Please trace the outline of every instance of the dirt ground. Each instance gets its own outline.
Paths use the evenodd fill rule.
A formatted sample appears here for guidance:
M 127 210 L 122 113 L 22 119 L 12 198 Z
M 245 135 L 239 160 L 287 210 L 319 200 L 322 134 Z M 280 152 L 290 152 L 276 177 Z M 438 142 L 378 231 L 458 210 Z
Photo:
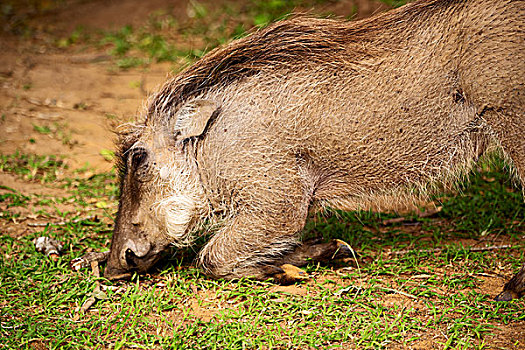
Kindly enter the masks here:
M 72 50 L 60 51 L 43 43 L 37 37 L 30 40 L 23 38 L 11 36 L 2 38 L 0 78 L 2 82 L 0 93 L 2 119 L 0 123 L 3 132 L 0 138 L 0 152 L 6 154 L 19 150 L 23 153 L 50 154 L 62 155 L 66 157 L 66 161 L 73 169 L 85 166 L 92 167 L 106 172 L 113 166 L 101 154 L 101 150 L 112 150 L 114 135 L 112 131 L 116 120 L 129 120 L 139 112 L 148 93 L 161 83 L 170 69 L 169 64 L 154 64 L 145 71 L 139 70 L 120 71 L 112 69 L 112 63 L 106 60 L 99 62 L 90 62 L 106 52 L 87 52 L 77 53 Z M 36 131 L 34 125 L 50 127 L 51 132 L 46 134 Z M 60 12 L 56 14 L 58 21 L 63 20 Z M 106 20 L 111 19 L 112 13 L 106 13 Z M 102 24 L 105 19 L 99 18 Z M 47 21 L 54 22 L 48 17 Z
M 75 45 L 61 49 L 55 45 L 57 38 L 67 37 L 81 25 L 87 33 L 96 33 L 121 28 L 126 25 L 140 26 L 145 23 L 150 13 L 163 10 L 182 22 L 191 16 L 187 0 L 77 0 L 55 2 L 43 2 L 25 1 L 13 6 L 15 15 L 6 20 L 0 34 L 0 154 L 11 154 L 19 151 L 24 154 L 55 155 L 62 156 L 70 171 L 77 169 L 87 169 L 83 176 L 89 176 L 96 172 L 108 172 L 113 166 L 113 161 L 107 156 L 114 148 L 114 129 L 120 122 L 130 120 L 142 111 L 146 99 L 166 78 L 169 72 L 180 67 L 173 63 L 152 63 L 148 66 L 121 70 L 116 67 L 106 47 Z M 369 0 L 346 0 L 327 4 L 329 10 L 341 16 L 347 16 L 357 7 L 357 17 L 364 17 L 387 7 L 382 2 Z M 61 189 L 50 188 L 35 182 L 23 181 L 9 174 L 0 173 L 0 184 L 24 193 L 49 193 Z M 496 294 L 501 288 L 501 278 L 493 276 L 479 277 L 485 280 L 484 292 Z M 306 293 L 303 286 L 274 286 L 276 290 L 300 295 Z M 14 222 L 1 228 L 12 235 L 23 233 Z M 506 327 L 498 332 L 507 333 L 514 339 L 525 331 Z M 393 294 L 386 302 L 396 303 L 412 301 Z M 201 310 L 193 304 L 194 309 L 203 314 L 205 319 L 211 318 L 216 310 Z M 507 334 L 499 334 L 494 341 L 509 345 L 505 341 Z M 212 8 L 222 1 L 201 1 Z M 421 348 L 432 343 L 432 339 L 422 339 Z M 30 28 L 30 35 L 24 34 L 24 28 Z

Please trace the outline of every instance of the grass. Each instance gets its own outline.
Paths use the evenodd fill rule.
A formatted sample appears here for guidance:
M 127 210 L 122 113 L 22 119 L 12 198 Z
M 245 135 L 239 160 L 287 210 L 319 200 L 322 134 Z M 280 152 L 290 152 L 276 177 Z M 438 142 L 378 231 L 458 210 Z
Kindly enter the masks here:
M 406 4 L 409 1 L 405 0 L 382 0 L 380 1 L 391 7 L 396 8 L 394 7 L 399 7 Z
M 7 172 L 11 172 L 22 177 L 26 180 L 38 180 L 42 182 L 50 182 L 56 180 L 58 175 L 62 173 L 67 167 L 63 161 L 52 155 L 48 156 L 42 156 L 22 154 L 18 153 L 10 155 L 0 155 L 0 171 Z
M 60 166 L 60 162 L 52 157 L 39 157 L 17 153 L 2 156 L 1 171 L 17 177 L 22 181 L 37 182 L 67 191 L 61 196 L 39 196 L 3 187 L 0 197 L 3 212 L 0 222 L 4 228 L 12 228 L 16 233 L 0 235 L 0 343 L 7 348 L 31 349 L 35 348 L 68 349 L 103 348 L 229 349 L 336 348 L 390 348 L 433 345 L 443 349 L 496 348 L 495 339 L 500 339 L 502 347 L 523 346 L 523 340 L 510 330 L 525 326 L 524 299 L 503 303 L 492 301 L 505 279 L 517 270 L 525 258 L 522 239 L 525 229 L 525 206 L 517 189 L 511 189 L 508 178 L 497 164 L 472 174 L 470 185 L 463 186 L 460 195 L 439 195 L 444 210 L 435 217 L 420 219 L 415 216 L 409 225 L 384 226 L 380 223 L 394 214 L 363 212 L 339 212 L 331 216 L 319 216 L 307 226 L 307 235 L 338 236 L 350 243 L 360 254 L 358 268 L 350 261 L 324 265 L 312 264 L 306 268 L 312 279 L 308 282 L 288 287 L 276 286 L 268 282 L 211 280 L 190 265 L 192 252 L 185 252 L 167 257 L 154 273 L 141 276 L 135 275 L 131 282 L 110 282 L 100 277 L 102 293 L 97 294 L 98 302 L 85 314 L 79 312 L 80 306 L 92 295 L 95 281 L 89 270 L 71 272 L 68 261 L 89 251 L 108 249 L 118 192 L 114 173 L 97 174 L 85 180 Z M 50 236 L 65 243 L 63 254 L 56 262 L 36 252 L 32 240 L 39 236 Z M 501 241 L 520 248 L 490 251 L 469 251 L 468 245 L 495 244 Z M 44 227 L 29 227 L 24 224 L 31 216 L 16 215 L 16 207 L 38 212 L 37 220 L 49 223 Z M 67 173 L 61 180 L 48 181 L 57 168 Z M 496 291 L 484 289 L 495 282 Z M 439 252 L 429 252 L 427 248 L 440 248 Z M 408 250 L 401 255 L 394 252 Z

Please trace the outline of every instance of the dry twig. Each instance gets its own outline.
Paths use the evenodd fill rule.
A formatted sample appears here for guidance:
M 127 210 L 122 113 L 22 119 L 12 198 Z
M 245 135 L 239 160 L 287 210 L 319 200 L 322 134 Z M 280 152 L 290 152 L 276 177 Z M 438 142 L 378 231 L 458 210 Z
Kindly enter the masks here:
M 83 268 L 90 266 L 93 262 L 102 263 L 108 260 L 110 251 L 103 252 L 90 252 L 85 254 L 81 257 L 70 260 L 70 266 L 72 270 L 77 271 Z
M 98 279 L 100 276 L 99 264 L 98 261 L 91 261 L 91 266 L 93 274 L 96 278 L 95 282 L 95 286 L 94 290 L 92 294 L 84 303 L 81 307 L 80 311 L 81 313 L 85 313 L 96 301 L 97 300 L 96 296 L 101 294 L 100 283 Z
M 28 223 L 27 225 L 31 227 L 44 227 L 50 224 L 55 225 L 66 225 L 70 223 L 77 223 L 82 221 L 91 220 L 95 221 L 97 220 L 97 216 L 88 216 L 90 217 L 75 219 L 76 220 L 67 221 L 63 221 L 55 223 Z M 84 225 L 89 225 L 85 223 L 84 223 Z
M 384 287 L 379 287 L 380 289 L 385 291 L 394 293 L 402 295 L 410 298 L 417 299 L 418 299 L 418 297 L 411 294 L 406 293 L 395 289 Z

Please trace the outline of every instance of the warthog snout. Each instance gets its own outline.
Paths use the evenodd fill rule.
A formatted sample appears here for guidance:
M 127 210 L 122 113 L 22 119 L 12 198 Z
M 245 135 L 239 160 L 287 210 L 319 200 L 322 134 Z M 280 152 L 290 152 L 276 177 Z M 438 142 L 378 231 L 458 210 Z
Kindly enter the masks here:
M 136 242 L 128 240 L 123 247 L 119 255 L 119 260 L 122 267 L 126 268 L 139 268 L 143 264 L 142 260 L 150 253 L 151 245 L 149 242 Z
M 145 272 L 157 262 L 160 258 L 161 254 L 165 247 L 156 247 L 146 240 L 126 240 L 120 248 L 111 252 L 104 275 L 107 278 L 112 279 L 124 277 L 123 275 L 131 271 Z
M 111 279 L 112 278 L 123 274 L 130 271 L 134 271 L 145 272 L 159 260 L 163 249 L 156 249 L 148 241 L 136 242 L 129 240 L 116 252 L 117 259 L 113 258 L 110 256 L 107 267 L 104 273 L 104 276 Z

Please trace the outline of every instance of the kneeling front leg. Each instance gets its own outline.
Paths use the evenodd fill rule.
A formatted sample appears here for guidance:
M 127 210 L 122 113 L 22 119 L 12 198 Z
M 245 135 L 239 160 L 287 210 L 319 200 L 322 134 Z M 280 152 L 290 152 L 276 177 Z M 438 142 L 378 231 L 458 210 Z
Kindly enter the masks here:
M 288 284 L 308 279 L 308 274 L 298 267 L 303 266 L 310 261 L 318 261 L 322 262 L 354 256 L 354 252 L 345 242 L 338 240 L 332 240 L 327 243 L 315 243 L 309 242 L 299 243 L 299 235 L 305 223 L 307 213 L 305 207 L 305 212 L 299 218 L 296 214 L 292 216 L 284 215 L 279 221 L 275 218 L 271 221 L 249 215 L 238 215 L 229 222 L 219 232 L 214 235 L 200 253 L 198 260 L 205 273 L 216 278 L 235 279 L 246 277 L 262 280 L 273 279 L 276 283 Z

